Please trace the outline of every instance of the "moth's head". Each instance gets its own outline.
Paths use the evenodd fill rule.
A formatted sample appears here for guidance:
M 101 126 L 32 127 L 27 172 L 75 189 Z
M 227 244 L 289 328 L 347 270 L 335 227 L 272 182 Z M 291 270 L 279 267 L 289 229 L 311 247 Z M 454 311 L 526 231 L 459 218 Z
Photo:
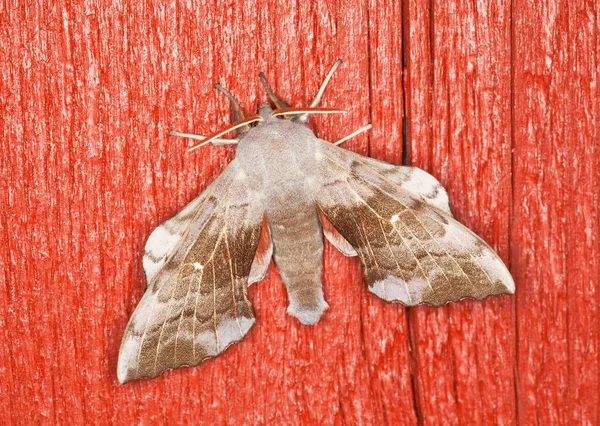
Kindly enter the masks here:
M 293 107 L 274 93 L 270 87 L 263 72 L 259 73 L 259 77 L 269 99 L 270 103 L 264 103 L 260 106 L 257 118 L 258 126 L 265 123 L 271 122 L 275 119 L 285 119 L 305 125 L 309 114 L 322 114 L 341 113 L 346 111 L 335 109 L 318 107 L 325 89 L 335 71 L 342 61 L 338 59 L 335 63 L 324 80 L 317 94 L 308 107 Z
M 269 103 L 262 103 L 259 109 L 258 115 L 265 121 L 269 120 L 271 118 L 273 111 L 273 109 Z
M 168 132 L 173 136 L 189 137 L 203 142 L 188 149 L 188 152 L 210 143 L 217 144 L 237 144 L 239 139 L 226 139 L 221 136 L 233 130 L 237 130 L 242 136 L 251 129 L 251 125 L 262 126 L 281 120 L 305 125 L 309 114 L 322 114 L 343 113 L 345 110 L 318 107 L 326 87 L 338 66 L 343 62 L 341 60 L 337 60 L 325 78 L 316 95 L 308 107 L 293 107 L 274 93 L 267 82 L 264 73 L 258 74 L 271 103 L 264 103 L 260 106 L 258 114 L 247 117 L 235 97 L 220 85 L 216 83 L 214 87 L 221 92 L 230 100 L 234 118 L 233 124 L 208 137 L 173 131 Z

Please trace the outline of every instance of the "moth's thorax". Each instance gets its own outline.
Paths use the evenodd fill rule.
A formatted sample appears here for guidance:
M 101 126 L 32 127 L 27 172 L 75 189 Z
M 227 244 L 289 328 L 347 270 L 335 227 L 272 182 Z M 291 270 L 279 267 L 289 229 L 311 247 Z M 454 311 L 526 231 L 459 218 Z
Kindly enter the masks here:
M 288 199 L 292 198 L 300 202 L 311 199 L 314 187 L 314 172 L 316 168 L 320 141 L 316 137 L 310 128 L 303 124 L 284 119 L 271 118 L 253 128 L 241 138 L 237 146 L 236 159 L 252 186 L 270 199 L 285 193 Z
M 285 148 L 295 152 L 301 150 L 302 146 L 306 144 L 313 144 L 316 137 L 310 128 L 304 124 L 298 122 L 272 116 L 263 122 L 259 122 L 257 126 L 250 129 L 240 140 L 238 144 L 238 157 L 245 148 L 257 148 L 264 152 L 267 147 L 278 149 Z M 280 144 L 285 141 L 285 145 Z

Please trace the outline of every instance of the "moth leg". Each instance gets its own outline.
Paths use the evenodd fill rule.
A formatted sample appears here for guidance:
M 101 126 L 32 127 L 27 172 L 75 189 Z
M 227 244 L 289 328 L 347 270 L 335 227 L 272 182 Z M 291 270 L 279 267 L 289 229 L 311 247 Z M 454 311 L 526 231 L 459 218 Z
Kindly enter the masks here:
M 260 81 L 265 89 L 269 98 L 273 103 L 277 109 L 282 108 L 288 108 L 292 105 L 289 104 L 278 96 L 271 90 L 271 86 L 267 82 L 267 77 L 265 77 L 265 73 L 261 71 L 258 75 L 258 78 L 260 78 Z
M 267 94 L 269 98 L 273 103 L 276 107 L 276 109 L 289 108 L 291 105 L 277 96 L 272 90 L 269 85 L 263 72 L 259 72 L 259 77 Z
M 230 101 L 233 114 L 233 118 L 232 123 L 233 123 L 245 120 L 246 117 L 243 110 L 238 102 L 233 95 L 229 92 L 222 86 L 218 83 L 214 83 L 213 87 L 225 95 Z M 250 125 L 246 125 L 239 128 L 238 132 L 242 133 L 246 133 L 250 129 Z
M 371 129 L 373 127 L 371 123 L 361 127 L 350 134 L 340 139 L 332 144 L 337 146 L 340 145 L 350 139 L 366 131 Z
M 202 141 L 206 140 L 208 137 L 204 135 L 193 134 L 189 133 L 181 132 L 174 130 L 169 130 L 169 136 L 182 137 Z M 220 145 L 237 144 L 239 139 L 218 138 L 214 139 L 210 142 L 214 145 Z

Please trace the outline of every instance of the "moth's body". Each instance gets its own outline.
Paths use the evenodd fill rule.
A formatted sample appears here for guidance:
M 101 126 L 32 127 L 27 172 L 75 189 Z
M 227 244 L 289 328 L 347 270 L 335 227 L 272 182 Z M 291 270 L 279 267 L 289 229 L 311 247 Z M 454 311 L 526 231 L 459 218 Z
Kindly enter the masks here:
M 239 164 L 241 176 L 248 181 L 262 202 L 268 219 L 273 249 L 273 257 L 287 289 L 289 302 L 288 313 L 296 317 L 304 324 L 315 324 L 328 306 L 324 299 L 321 282 L 323 243 L 323 236 L 315 203 L 315 195 L 317 183 L 313 172 L 321 155 L 321 143 L 307 126 L 292 121 L 275 118 L 269 115 L 267 120 L 251 130 L 239 140 L 235 159 Z
M 289 120 L 277 116 L 288 114 L 305 114 L 307 109 L 288 109 L 263 80 L 271 101 L 279 108 L 262 107 L 259 115 L 246 120 L 236 100 L 218 85 L 231 100 L 237 128 L 259 121 L 239 139 L 235 158 L 211 185 L 177 214 L 157 227 L 147 240 L 143 263 L 147 284 L 146 292 L 129 321 L 120 350 L 117 372 L 120 383 L 146 377 L 155 377 L 165 371 L 185 365 L 195 365 L 219 354 L 246 335 L 256 320 L 246 287 L 264 278 L 272 256 L 288 292 L 288 312 L 304 324 L 317 324 L 328 306 L 323 295 L 321 280 L 324 237 L 346 256 L 360 256 L 366 286 L 375 295 L 386 301 L 412 306 L 424 303 L 437 306 L 467 297 L 480 300 L 492 295 L 514 293 L 514 282 L 502 261 L 486 243 L 454 219 L 445 190 L 434 177 L 417 168 L 392 165 L 353 153 L 317 138 L 301 118 Z M 333 71 L 333 67 L 309 109 L 313 112 Z M 206 140 L 214 141 L 228 129 Z

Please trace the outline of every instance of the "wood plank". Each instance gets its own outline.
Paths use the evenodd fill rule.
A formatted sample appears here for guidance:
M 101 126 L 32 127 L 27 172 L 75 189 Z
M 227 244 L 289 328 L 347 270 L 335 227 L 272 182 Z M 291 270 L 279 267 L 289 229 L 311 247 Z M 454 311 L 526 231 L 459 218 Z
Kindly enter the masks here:
M 363 349 L 366 363 L 369 367 L 368 382 L 372 390 L 372 398 L 375 405 L 373 424 L 398 424 L 409 425 L 417 422 L 411 373 L 406 308 L 400 305 L 387 303 L 376 297 L 366 289 L 361 277 L 352 284 L 361 286 L 361 331 L 364 340 Z M 370 117 L 373 128 L 369 133 L 368 156 L 401 165 L 402 153 L 402 130 L 404 113 L 403 66 L 402 53 L 403 49 L 402 32 L 402 3 L 393 0 L 379 1 L 370 0 L 369 5 L 369 57 L 370 73 L 369 77 Z M 354 127 L 359 127 L 367 122 L 355 122 Z
M 411 164 L 423 168 L 437 177 L 448 190 L 453 210 L 457 218 L 491 244 L 505 261 L 509 260 L 508 243 L 511 190 L 510 31 L 510 3 L 486 1 L 474 3 L 409 1 L 407 7 L 409 31 L 407 39 L 407 109 L 410 157 Z M 409 315 L 419 411 L 423 424 L 478 424 L 491 421 L 504 424 L 514 424 L 516 419 L 513 372 L 515 341 L 513 314 L 513 298 L 504 296 L 482 302 L 466 301 L 437 309 L 424 307 L 412 309 Z
M 511 242 L 516 278 L 522 285 L 519 291 L 517 307 L 518 327 L 518 367 L 519 419 L 526 424 L 597 424 L 599 389 L 598 348 L 599 343 L 598 314 L 599 294 L 595 284 L 599 282 L 598 255 L 598 190 L 599 111 L 598 106 L 598 5 L 590 1 L 545 1 L 533 3 L 517 1 L 514 5 L 514 124 L 515 170 L 514 215 Z

